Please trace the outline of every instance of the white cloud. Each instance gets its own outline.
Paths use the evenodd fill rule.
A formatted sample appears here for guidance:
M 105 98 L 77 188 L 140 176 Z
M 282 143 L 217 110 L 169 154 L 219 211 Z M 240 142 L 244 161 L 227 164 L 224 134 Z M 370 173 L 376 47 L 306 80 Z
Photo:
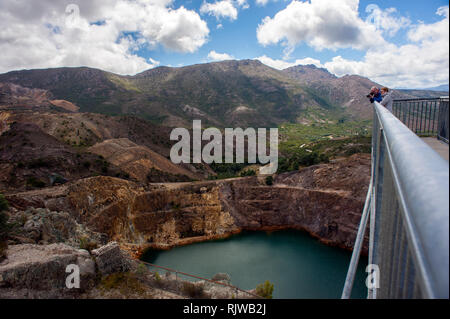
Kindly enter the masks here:
M 6 72 L 14 69 L 59 67 L 64 66 L 86 66 L 99 68 L 121 74 L 133 74 L 158 65 L 157 61 L 138 56 L 136 50 L 145 46 L 154 47 L 161 45 L 167 49 L 179 52 L 194 52 L 207 41 L 209 30 L 205 21 L 194 11 L 180 7 L 176 9 L 172 7 L 172 0 L 138 0 L 134 1 L 122 0 L 99 0 L 94 2 L 86 0 L 73 0 L 79 6 L 80 14 L 79 18 L 72 19 L 77 13 L 67 14 L 64 2 L 47 0 L 35 1 L 18 0 L 11 2 L 0 2 L 0 51 L 2 55 L 0 62 L 0 72 Z
M 411 88 L 430 87 L 449 82 L 449 6 L 442 6 L 435 13 L 443 18 L 439 22 L 429 24 L 421 23 L 415 25 L 407 18 L 398 15 L 395 8 L 381 9 L 375 5 L 370 5 L 366 8 L 366 12 L 370 13 L 365 22 L 358 15 L 358 0 L 336 0 L 332 1 L 318 0 L 311 0 L 311 2 L 304 2 L 294 1 L 283 10 L 279 12 L 272 18 L 266 17 L 257 29 L 258 41 L 264 45 L 280 43 L 284 46 L 284 60 L 274 60 L 264 56 L 257 58 L 262 62 L 273 67 L 281 69 L 294 65 L 309 63 L 304 61 L 287 62 L 296 45 L 303 41 L 318 50 L 325 49 L 350 48 L 366 50 L 365 56 L 359 61 L 346 58 L 339 55 L 322 64 L 318 61 L 311 61 L 317 66 L 323 66 L 336 75 L 356 74 L 367 77 L 375 81 L 391 87 L 407 87 Z M 398 45 L 385 41 L 382 35 L 393 36 L 402 28 L 407 29 L 407 44 Z
M 315 65 L 317 67 L 323 67 L 323 66 L 319 60 L 313 58 L 307 57 L 308 58 L 301 59 L 297 59 L 295 62 L 296 65 Z
M 329 71 L 339 76 L 347 74 L 358 74 L 369 78 L 377 82 L 393 87 L 402 87 L 417 88 L 430 87 L 449 82 L 449 23 L 448 6 L 439 8 L 437 14 L 441 15 L 443 19 L 435 23 L 429 24 L 421 24 L 412 27 L 407 37 L 414 42 L 398 46 L 393 44 L 384 45 L 382 50 L 369 50 L 366 54 L 362 61 L 354 61 L 343 58 L 340 56 L 335 57 L 324 65 Z
M 219 53 L 213 50 L 214 51 L 210 51 L 207 57 L 209 61 L 218 61 L 229 60 L 233 60 L 234 58 L 233 56 L 226 53 Z
M 263 6 L 264 6 L 270 1 L 268 0 L 256 0 L 256 2 L 255 0 L 256 4 Z
M 248 0 L 235 0 L 235 2 L 237 5 L 237 6 L 242 8 L 243 9 L 248 9 L 250 7 L 247 1 Z
M 449 18 L 449 6 L 439 7 L 435 14 L 443 17 L 443 20 L 433 24 L 428 24 L 421 23 L 413 27 L 408 34 L 408 38 L 412 41 L 416 42 L 425 41 L 442 41 L 446 39 L 448 40 L 449 34 L 448 30 Z
M 260 6 L 264 6 L 270 1 L 275 2 L 279 0 L 255 0 L 256 4 Z
M 294 66 L 299 65 L 310 65 L 310 64 L 314 65 L 318 67 L 323 67 L 320 61 L 316 59 L 310 57 L 302 59 L 298 59 L 293 62 L 289 62 L 284 60 L 274 59 L 271 58 L 265 55 L 255 58 L 255 59 L 271 67 L 276 69 L 281 70 Z
M 200 8 L 200 14 L 208 14 L 216 17 L 217 20 L 225 19 L 227 18 L 231 21 L 235 21 L 238 17 L 238 13 L 239 9 L 248 9 L 249 7 L 247 0 L 218 0 L 213 3 L 203 2 Z
M 408 27 L 411 23 L 410 19 L 402 16 L 396 17 L 395 14 L 398 11 L 394 8 L 388 8 L 384 10 L 380 9 L 376 4 L 371 4 L 367 6 L 365 11 L 368 13 L 370 12 L 369 16 L 366 18 L 366 22 L 375 26 L 377 30 L 381 30 L 390 36 L 394 36 L 400 29 Z
M 200 8 L 200 12 L 203 14 L 209 14 L 215 16 L 218 20 L 223 18 L 227 18 L 231 20 L 231 21 L 236 20 L 238 15 L 238 11 L 234 5 L 231 0 L 221 0 L 223 1 L 218 1 L 211 3 L 204 2 Z
M 272 18 L 268 17 L 264 18 L 262 22 L 257 29 L 257 38 L 260 44 L 265 45 L 281 43 L 285 47 L 292 48 L 303 42 L 319 50 L 326 49 L 352 48 L 357 49 L 367 49 L 374 46 L 384 44 L 384 40 L 374 25 L 366 23 L 359 17 L 358 10 L 358 0 L 335 0 L 331 1 L 323 0 L 311 0 L 311 2 L 303 2 L 294 0 L 284 9 L 280 11 Z

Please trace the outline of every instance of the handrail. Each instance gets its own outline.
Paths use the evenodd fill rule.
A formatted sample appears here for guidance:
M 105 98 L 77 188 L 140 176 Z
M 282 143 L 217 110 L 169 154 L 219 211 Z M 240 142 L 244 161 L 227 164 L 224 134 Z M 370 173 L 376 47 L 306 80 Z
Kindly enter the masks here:
M 374 104 L 377 117 L 383 128 L 383 134 L 389 159 L 393 169 L 395 186 L 402 208 L 404 223 L 418 270 L 423 280 L 424 296 L 431 298 L 448 298 L 449 292 L 449 185 L 449 168 L 448 163 L 379 103 Z
M 379 287 L 369 289 L 369 298 L 448 298 L 449 294 L 449 166 L 447 161 L 442 158 L 390 112 L 376 101 L 374 107 L 374 120 L 372 140 L 372 161 L 371 184 L 369 188 L 364 209 L 343 292 L 342 298 L 349 298 L 367 223 L 367 215 L 370 215 L 369 263 L 379 266 L 381 278 Z
M 169 268 L 168 267 L 160 266 L 146 262 L 141 260 L 138 260 L 128 257 L 131 260 L 153 267 L 165 270 L 176 274 L 180 274 L 189 277 L 202 280 L 207 281 L 211 283 L 224 286 L 249 295 L 255 297 L 259 299 L 264 299 L 264 298 L 258 295 L 242 289 L 238 287 L 224 283 L 205 278 L 198 276 L 186 273 Z
M 410 129 L 417 134 L 426 135 L 437 135 L 438 131 L 439 114 L 440 112 L 442 102 L 442 98 L 415 98 L 413 99 L 394 99 L 392 109 L 392 113 Z
M 437 101 L 441 99 L 441 97 L 434 97 L 432 98 L 414 98 L 398 99 L 394 99 L 394 101 L 402 102 L 407 101 L 426 101 L 424 100 L 431 101 L 435 101 L 435 100 Z
M 351 259 L 346 278 L 342 294 L 341 299 L 347 299 L 351 298 L 351 294 L 353 286 L 357 268 L 359 261 L 362 246 L 364 239 L 367 226 L 367 223 L 370 212 L 372 192 L 371 193 L 373 181 L 371 179 L 367 194 L 363 211 L 361 219 L 360 224 L 352 253 Z

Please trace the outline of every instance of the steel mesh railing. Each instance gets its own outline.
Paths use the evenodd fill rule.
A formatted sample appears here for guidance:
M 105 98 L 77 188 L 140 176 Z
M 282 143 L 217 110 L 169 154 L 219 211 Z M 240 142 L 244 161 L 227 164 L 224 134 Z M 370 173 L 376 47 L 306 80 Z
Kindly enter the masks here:
M 448 97 L 444 97 L 440 99 L 440 104 L 438 120 L 438 139 L 442 140 L 448 144 L 449 142 L 449 99 Z
M 393 114 L 414 132 L 417 134 L 436 135 L 438 128 L 438 120 L 440 100 L 439 98 L 435 98 L 431 99 L 410 99 L 394 100 L 393 107 Z
M 368 298 L 449 298 L 449 169 L 448 162 L 443 159 L 379 103 L 374 103 L 375 108 L 372 142 L 372 169 L 371 184 L 347 277 L 342 298 L 350 298 L 354 276 L 353 271 L 358 262 L 360 242 L 364 237 L 366 213 L 370 215 L 369 265 L 376 265 L 379 270 L 379 286 L 370 288 L 368 292 Z

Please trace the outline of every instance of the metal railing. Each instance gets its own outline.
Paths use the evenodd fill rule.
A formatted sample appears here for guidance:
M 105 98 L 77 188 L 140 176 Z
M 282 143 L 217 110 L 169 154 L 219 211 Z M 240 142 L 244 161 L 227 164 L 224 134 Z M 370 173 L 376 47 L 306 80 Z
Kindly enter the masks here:
M 177 270 L 162 266 L 157 265 L 139 260 L 134 259 L 130 257 L 129 259 L 144 265 L 146 266 L 148 271 L 156 274 L 157 270 L 166 272 L 166 276 L 167 275 L 175 274 L 175 282 L 181 280 L 183 276 L 187 278 L 192 281 L 193 280 L 200 280 L 210 284 L 219 286 L 227 288 L 235 292 L 235 297 L 239 299 L 239 294 L 244 296 L 244 298 L 263 299 L 265 298 L 251 292 L 232 285 L 224 282 L 216 281 L 206 278 L 183 272 Z M 180 289 L 175 290 L 170 291 L 178 294 Z M 156 270 L 152 271 L 152 269 L 153 268 Z M 161 286 L 160 288 L 165 288 Z
M 448 144 L 449 142 L 449 97 L 444 97 L 440 99 L 440 104 L 438 120 L 438 139 L 442 140 Z
M 440 117 L 441 113 L 441 104 L 445 104 L 445 98 L 423 98 L 421 99 L 398 99 L 394 100 L 392 113 L 409 128 L 418 135 L 437 135 L 439 130 Z M 448 97 L 447 99 L 447 111 L 448 109 Z
M 372 142 L 372 164 L 371 181 L 343 292 L 341 298 L 350 298 L 353 282 L 368 218 L 370 221 L 369 264 L 379 266 L 376 281 L 380 286 L 368 288 L 368 298 L 449 298 L 449 163 L 443 159 L 379 103 L 374 103 L 374 118 Z

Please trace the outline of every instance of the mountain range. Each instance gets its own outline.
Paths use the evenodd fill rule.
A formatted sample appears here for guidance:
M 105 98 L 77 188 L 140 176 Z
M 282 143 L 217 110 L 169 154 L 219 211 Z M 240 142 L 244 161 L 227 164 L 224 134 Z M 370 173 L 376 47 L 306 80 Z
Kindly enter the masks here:
M 443 84 L 438 86 L 425 89 L 426 90 L 436 91 L 443 92 L 448 94 L 449 90 L 449 84 L 447 83 L 448 84 Z
M 301 123 L 309 123 L 319 120 L 335 121 L 349 119 L 355 120 L 371 118 L 372 114 L 366 95 L 372 86 L 381 86 L 365 77 L 354 75 L 337 77 L 326 70 L 310 65 L 293 67 L 280 71 L 263 64 L 256 60 L 232 60 L 176 68 L 166 67 L 157 67 L 132 76 L 123 76 L 100 70 L 84 67 L 13 71 L 0 75 L 0 105 L 5 104 L 5 98 L 11 99 L 11 95 L 27 95 L 27 90 L 35 90 L 33 94 L 52 102 L 50 107 L 63 107 L 67 110 L 115 115 L 125 114 L 137 116 L 148 121 L 170 127 L 192 125 L 192 119 L 201 119 L 206 126 L 231 127 L 272 127 L 284 122 Z M 400 90 L 395 92 L 396 97 L 411 98 L 421 96 L 440 96 L 434 91 L 410 91 Z M 26 103 L 25 99 L 19 98 L 16 102 Z

